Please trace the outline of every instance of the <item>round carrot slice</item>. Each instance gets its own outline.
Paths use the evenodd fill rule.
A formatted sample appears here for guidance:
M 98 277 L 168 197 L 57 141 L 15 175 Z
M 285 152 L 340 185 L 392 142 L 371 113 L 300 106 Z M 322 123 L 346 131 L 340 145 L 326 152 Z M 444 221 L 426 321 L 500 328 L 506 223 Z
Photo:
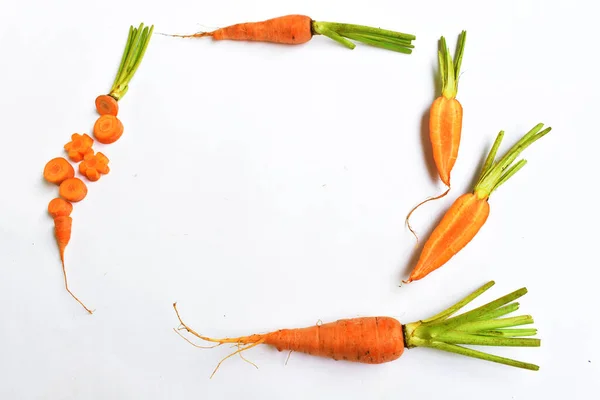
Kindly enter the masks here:
M 49 161 L 46 165 L 44 169 L 43 175 L 46 180 L 51 183 L 57 184 L 61 184 L 65 180 L 74 177 L 74 168 L 65 158 L 61 157 L 57 157 Z
M 88 189 L 84 182 L 78 178 L 71 178 L 64 181 L 60 184 L 59 191 L 60 196 L 64 199 L 71 202 L 77 202 L 82 200 L 86 197 Z
M 115 116 L 106 114 L 99 117 L 96 122 L 94 126 L 93 132 L 95 137 L 100 143 L 107 144 L 113 143 L 119 139 L 123 133 L 124 128 L 120 120 Z
M 95 104 L 97 111 L 100 115 L 110 115 L 117 116 L 119 108 L 118 103 L 116 99 L 109 95 L 100 95 L 95 99 Z
M 69 202 L 59 197 L 58 197 L 51 200 L 48 205 L 48 211 L 52 218 L 69 216 L 73 209 L 73 205 Z

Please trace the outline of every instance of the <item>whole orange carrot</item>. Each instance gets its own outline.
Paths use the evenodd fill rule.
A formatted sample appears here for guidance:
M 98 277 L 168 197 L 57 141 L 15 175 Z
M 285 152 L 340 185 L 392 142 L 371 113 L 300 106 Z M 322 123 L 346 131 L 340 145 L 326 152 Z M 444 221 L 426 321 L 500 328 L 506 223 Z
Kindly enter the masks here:
M 331 359 L 368 364 L 379 364 L 392 361 L 401 357 L 405 349 L 417 347 L 428 347 L 521 368 L 538 371 L 538 366 L 466 348 L 459 345 L 517 346 L 540 347 L 540 340 L 521 336 L 533 336 L 538 332 L 534 329 L 504 329 L 533 323 L 532 316 L 523 316 L 498 319 L 518 309 L 518 303 L 510 303 L 527 293 L 526 287 L 515 291 L 485 305 L 451 318 L 456 312 L 494 285 L 492 280 L 454 305 L 431 318 L 403 325 L 396 319 L 389 317 L 364 317 L 338 320 L 334 322 L 296 329 L 282 329 L 267 333 L 240 337 L 215 339 L 201 335 L 184 323 L 173 303 L 180 325 L 179 330 L 184 330 L 201 339 L 218 345 L 227 344 L 237 345 L 238 350 L 221 360 L 213 372 L 211 378 L 225 359 L 262 344 L 273 346 L 280 351 L 294 351 Z
M 188 35 L 166 35 L 187 38 L 211 37 L 216 40 L 258 41 L 290 45 L 295 44 L 302 44 L 311 40 L 314 35 L 324 35 L 351 49 L 355 49 L 355 45 L 351 40 L 358 41 L 373 46 L 407 54 L 411 54 L 414 47 L 412 41 L 416 39 L 414 35 L 360 25 L 318 21 L 313 21 L 309 16 L 293 14 L 278 17 L 262 21 L 241 23 L 221 28 L 211 32 L 204 32 Z
M 499 133 L 489 153 L 476 185 L 471 193 L 464 194 L 455 200 L 433 232 L 425 244 L 418 261 L 405 283 L 421 279 L 442 266 L 469 243 L 479 231 L 487 220 L 490 210 L 488 200 L 492 192 L 509 179 L 526 164 L 526 160 L 522 160 L 511 166 L 520 153 L 530 145 L 551 131 L 550 127 L 542 130 L 543 124 L 538 124 L 518 141 L 499 161 L 495 162 L 496 153 L 504 135 L 503 130 Z
M 429 123 L 430 138 L 434 160 L 441 180 L 447 186 L 447 190 L 440 195 L 425 200 L 416 205 L 406 217 L 406 222 L 409 229 L 418 241 L 418 238 L 409 221 L 411 214 L 419 207 L 427 202 L 445 197 L 450 192 L 450 175 L 457 159 L 461 138 L 463 114 L 463 107 L 456 97 L 458 90 L 458 83 L 466 38 L 466 31 L 461 31 L 454 61 L 451 56 L 444 37 L 440 38 L 440 48 L 438 52 L 441 84 L 442 88 L 441 95 L 434 100 L 430 108 Z

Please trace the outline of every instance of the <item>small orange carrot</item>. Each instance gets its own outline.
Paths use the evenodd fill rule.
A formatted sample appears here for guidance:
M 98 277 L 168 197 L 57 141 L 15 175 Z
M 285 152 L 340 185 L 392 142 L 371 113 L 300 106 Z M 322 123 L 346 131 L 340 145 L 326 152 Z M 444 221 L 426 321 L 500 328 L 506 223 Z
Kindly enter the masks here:
M 110 170 L 108 166 L 109 160 L 103 153 L 99 152 L 95 154 L 87 154 L 84 159 L 79 165 L 79 172 L 83 175 L 87 177 L 91 181 L 96 181 L 100 179 L 100 175 L 109 173 Z
M 96 122 L 93 129 L 94 136 L 100 143 L 107 144 L 113 143 L 119 139 L 123 133 L 124 130 L 123 125 L 119 119 L 115 116 L 106 114 L 99 117 Z
M 401 357 L 405 349 L 417 347 L 428 347 L 516 367 L 537 371 L 539 366 L 482 352 L 461 346 L 460 344 L 472 345 L 538 347 L 542 344 L 539 339 L 521 337 L 537 335 L 536 329 L 503 329 L 533 323 L 531 315 L 499 319 L 498 317 L 506 315 L 518 309 L 518 304 L 512 302 L 527 293 L 527 288 L 522 288 L 475 309 L 451 318 L 449 317 L 493 286 L 494 282 L 490 281 L 451 307 L 428 319 L 402 325 L 398 320 L 390 317 L 363 317 L 339 320 L 334 322 L 296 329 L 282 329 L 267 333 L 240 337 L 215 339 L 201 335 L 184 323 L 174 303 L 173 305 L 181 327 L 175 330 L 181 336 L 180 330 L 184 330 L 202 340 L 216 343 L 215 347 L 225 344 L 235 344 L 239 349 L 221 360 L 212 373 L 211 379 L 225 359 L 262 344 L 273 346 L 279 351 L 294 351 L 327 358 L 367 364 L 379 364 L 392 361 Z
M 71 178 L 62 182 L 59 187 L 59 195 L 66 200 L 72 202 L 78 202 L 82 200 L 86 197 L 88 190 L 86 185 L 81 179 L 77 178 Z
M 45 167 L 43 173 L 44 178 L 49 182 L 55 184 L 60 184 L 67 179 L 74 177 L 74 168 L 64 157 L 58 157 L 48 161 Z
M 83 304 L 71 291 L 68 286 L 67 278 L 64 260 L 64 253 L 71 237 L 72 223 L 72 219 L 70 215 L 73 209 L 72 204 L 60 198 L 55 198 L 48 203 L 48 212 L 53 218 L 55 227 L 54 229 L 55 235 L 59 249 L 63 272 L 65 287 L 67 291 L 88 313 L 92 314 L 92 311 Z
M 119 107 L 116 99 L 109 95 L 100 95 L 96 97 L 95 103 L 97 112 L 101 115 L 110 115 L 117 116 Z
M 490 210 L 488 201 L 491 194 L 526 164 L 526 160 L 522 160 L 511 166 L 519 154 L 530 145 L 551 131 L 551 127 L 541 130 L 544 124 L 538 124 L 518 141 L 499 161 L 495 162 L 496 153 L 504 135 L 503 130 L 499 133 L 489 153 L 476 185 L 471 193 L 464 194 L 456 199 L 434 230 L 424 246 L 419 259 L 410 276 L 404 283 L 415 281 L 423 278 L 446 263 L 472 240 L 482 227 L 488 218 Z
M 351 49 L 355 49 L 355 44 L 348 39 L 358 41 L 373 46 L 407 54 L 411 53 L 413 48 L 412 41 L 416 39 L 414 35 L 360 25 L 341 23 L 313 21 L 309 16 L 295 14 L 282 16 L 258 22 L 241 23 L 221 28 L 211 32 L 203 32 L 190 35 L 166 35 L 187 38 L 211 37 L 216 40 L 256 41 L 290 45 L 303 44 L 311 40 L 314 35 L 324 35 Z
M 85 155 L 89 153 L 93 153 L 92 146 L 94 141 L 89 135 L 85 134 L 82 135 L 75 133 L 71 137 L 71 141 L 65 144 L 64 148 L 67 152 L 69 158 L 74 162 L 78 162 L 82 161 Z
M 444 37 L 440 38 L 440 48 L 438 52 L 440 75 L 442 87 L 441 95 L 434 100 L 430 108 L 429 127 L 433 156 L 440 178 L 447 187 L 446 191 L 440 195 L 426 199 L 415 206 L 406 217 L 406 224 L 413 235 L 418 238 L 409 221 L 410 217 L 415 210 L 427 202 L 445 197 L 450 192 L 450 175 L 457 159 L 461 137 L 463 113 L 463 107 L 456 97 L 458 90 L 458 83 L 466 38 L 466 31 L 461 31 L 454 61 L 451 56 Z

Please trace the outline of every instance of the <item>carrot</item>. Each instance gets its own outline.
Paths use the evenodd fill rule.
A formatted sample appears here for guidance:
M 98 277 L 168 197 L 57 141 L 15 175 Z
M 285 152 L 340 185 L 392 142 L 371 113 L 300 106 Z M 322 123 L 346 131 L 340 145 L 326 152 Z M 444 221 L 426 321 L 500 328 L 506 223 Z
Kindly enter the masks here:
M 49 182 L 55 184 L 60 184 L 64 181 L 70 178 L 74 178 L 74 168 L 65 158 L 61 157 L 50 159 L 45 166 L 43 173 L 44 178 Z
M 311 40 L 314 35 L 324 35 L 351 49 L 355 49 L 355 44 L 348 39 L 358 41 L 373 46 L 398 52 L 408 54 L 412 53 L 413 46 L 412 41 L 416 39 L 414 35 L 360 25 L 341 23 L 313 21 L 310 17 L 303 15 L 286 15 L 262 21 L 241 23 L 221 28 L 211 32 L 204 32 L 188 35 L 174 35 L 164 34 L 162 35 L 189 38 L 211 37 L 215 40 L 229 40 L 266 42 L 289 45 L 306 43 Z
M 71 214 L 73 207 L 71 203 L 60 198 L 55 198 L 48 203 L 48 211 L 54 221 L 54 229 L 55 235 L 59 249 L 63 272 L 65 287 L 68 293 L 91 314 L 93 314 L 91 310 L 85 306 L 83 302 L 74 295 L 69 288 L 67 278 L 64 260 L 64 252 L 71 238 L 72 222 Z
M 105 144 L 109 144 L 113 143 L 119 139 L 122 135 L 124 130 L 122 122 L 116 117 L 112 115 L 105 114 L 99 117 L 96 122 L 93 129 L 94 136 L 98 142 Z
M 181 335 L 180 331 L 184 330 L 202 340 L 217 344 L 213 347 L 225 344 L 235 344 L 239 349 L 221 360 L 212 373 L 211 378 L 226 359 L 262 344 L 269 345 L 280 351 L 294 351 L 327 358 L 367 364 L 377 364 L 389 362 L 400 358 L 405 350 L 417 347 L 427 347 L 521 368 L 537 371 L 539 366 L 494 355 L 461 346 L 467 345 L 538 347 L 542 344 L 539 339 L 522 337 L 537 335 L 537 329 L 505 329 L 533 323 L 533 318 L 529 315 L 507 318 L 498 318 L 518 310 L 519 304 L 512 302 L 527 293 L 527 288 L 522 288 L 475 309 L 451 318 L 455 313 L 494 285 L 494 281 L 490 281 L 454 305 L 432 317 L 403 325 L 396 319 L 389 317 L 358 317 L 304 328 L 286 329 L 240 337 L 215 339 L 201 335 L 184 323 L 174 303 L 173 305 L 181 327 L 174 330 Z
M 434 100 L 430 108 L 429 127 L 433 156 L 441 181 L 447 186 L 447 190 L 440 195 L 426 199 L 415 206 L 406 217 L 406 224 L 418 242 L 418 238 L 409 221 L 410 217 L 415 210 L 427 202 L 445 197 L 450 192 L 450 175 L 457 159 L 461 138 L 463 111 L 462 105 L 457 99 L 458 83 L 466 38 L 466 31 L 461 31 L 455 57 L 453 61 L 443 35 L 441 38 L 438 52 L 441 86 L 441 95 Z
M 512 147 L 507 151 L 506 155 L 495 163 L 495 157 L 505 132 L 500 132 L 489 153 L 478 180 L 471 193 L 467 193 L 459 196 L 447 211 L 440 222 L 435 228 L 424 246 L 419 259 L 412 271 L 408 280 L 402 282 L 407 283 L 421 279 L 430 273 L 444 265 L 473 239 L 483 226 L 488 218 L 490 207 L 488 201 L 491 193 L 513 176 L 520 169 L 526 164 L 526 160 L 521 160 L 515 164 L 511 165 L 522 151 L 536 141 L 551 131 L 550 127 L 542 130 L 543 124 L 540 123 L 527 133 Z
M 101 115 L 110 115 L 117 116 L 119 107 L 116 99 L 109 95 L 100 95 L 96 97 L 95 103 L 97 112 Z
M 109 173 L 110 170 L 108 166 L 109 160 L 103 153 L 99 152 L 95 154 L 87 154 L 84 159 L 79 165 L 79 172 L 83 175 L 87 177 L 91 181 L 96 181 L 100 179 L 100 175 Z
M 77 178 L 71 178 L 62 182 L 59 187 L 59 193 L 62 198 L 71 202 L 78 202 L 82 200 L 86 197 L 87 193 L 87 187 L 81 179 Z
M 93 153 L 92 146 L 94 141 L 89 135 L 85 134 L 82 135 L 75 133 L 71 137 L 71 141 L 65 144 L 64 148 L 67 152 L 69 158 L 74 162 L 78 162 L 82 161 L 85 155 L 89 153 Z

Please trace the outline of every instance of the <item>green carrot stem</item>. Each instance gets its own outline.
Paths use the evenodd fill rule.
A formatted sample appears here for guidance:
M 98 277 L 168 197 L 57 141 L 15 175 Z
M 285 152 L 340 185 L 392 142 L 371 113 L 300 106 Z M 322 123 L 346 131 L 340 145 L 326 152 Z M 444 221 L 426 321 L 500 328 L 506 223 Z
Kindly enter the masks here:
M 474 358 L 476 358 L 506 365 L 535 371 L 539 371 L 539 366 L 532 364 L 498 356 L 456 345 L 439 342 L 435 342 L 426 346 L 440 350 L 454 353 Z
M 519 309 L 519 303 L 515 302 L 507 305 L 490 311 L 479 316 L 476 320 L 487 320 L 500 317 L 506 315 L 515 311 Z
M 496 330 L 481 331 L 477 332 L 476 335 L 493 336 L 511 337 L 534 336 L 537 334 L 537 329 L 494 329 Z
M 111 88 L 111 91 L 115 89 L 118 85 L 119 80 L 123 70 L 127 56 L 129 53 L 133 39 L 133 36 L 134 30 L 133 26 L 130 26 L 127 40 L 124 52 L 123 52 L 119 68 L 115 77 L 115 79 Z
M 478 345 L 483 346 L 494 346 L 527 347 L 540 347 L 540 339 L 524 338 L 501 337 L 481 336 L 459 332 L 448 332 L 444 334 L 436 337 L 436 341 L 440 341 L 444 343 L 453 344 Z
M 507 318 L 475 321 L 463 324 L 459 327 L 462 332 L 475 332 L 479 331 L 496 329 L 501 328 L 505 328 L 522 325 L 528 324 L 532 324 L 534 322 L 532 317 L 528 315 L 522 316 Z
M 489 172 L 492 167 L 499 147 L 501 143 L 504 136 L 504 131 L 500 131 L 494 142 L 492 147 L 487 157 L 483 167 L 480 174 L 480 177 L 485 177 Z
M 439 313 L 434 316 L 429 318 L 422 321 L 424 323 L 429 323 L 434 322 L 445 319 L 459 310 L 471 302 L 476 298 L 492 287 L 495 283 L 494 281 L 490 281 L 473 292 L 461 300 L 445 310 Z
M 458 91 L 458 84 L 460 72 L 464 51 L 466 39 L 466 31 L 463 30 L 459 36 L 459 38 L 455 54 L 454 61 L 447 46 L 444 36 L 440 37 L 438 55 L 442 88 L 442 95 L 447 98 L 455 98 Z
M 348 39 L 358 41 L 373 46 L 407 54 L 411 53 L 414 46 L 410 43 L 417 38 L 413 35 L 377 28 L 360 25 L 319 21 L 312 21 L 312 27 L 313 33 L 326 36 L 334 40 L 351 49 L 355 47 Z

